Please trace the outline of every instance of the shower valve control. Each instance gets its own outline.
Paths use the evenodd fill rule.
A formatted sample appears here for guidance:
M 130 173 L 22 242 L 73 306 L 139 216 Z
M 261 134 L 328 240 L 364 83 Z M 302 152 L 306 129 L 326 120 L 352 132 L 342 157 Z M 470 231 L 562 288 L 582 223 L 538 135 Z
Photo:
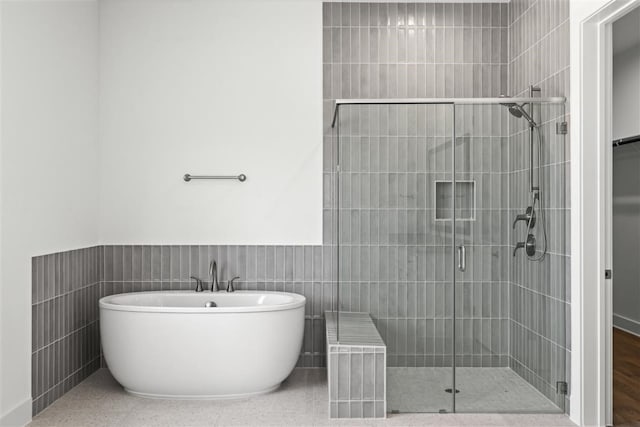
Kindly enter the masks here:
M 533 257 L 535 255 L 536 249 L 536 240 L 533 234 L 529 234 L 527 237 L 525 248 L 526 252 L 529 257 Z
M 534 234 L 528 234 L 526 242 L 517 242 L 514 248 L 513 255 L 515 257 L 517 253 L 518 249 L 524 248 L 528 256 L 531 257 L 535 255 L 536 251 L 536 240 Z
M 528 206 L 524 214 L 520 214 L 516 216 L 516 218 L 513 223 L 513 228 L 515 229 L 517 222 L 521 221 L 525 221 L 529 227 L 534 227 L 535 225 L 536 220 L 536 216 L 535 212 L 531 206 Z

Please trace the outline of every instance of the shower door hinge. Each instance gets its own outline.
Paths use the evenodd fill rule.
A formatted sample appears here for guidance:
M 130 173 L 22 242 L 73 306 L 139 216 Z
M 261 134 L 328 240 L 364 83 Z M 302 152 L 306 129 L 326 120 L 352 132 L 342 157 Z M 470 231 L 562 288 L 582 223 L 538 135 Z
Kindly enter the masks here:
M 606 269 L 605 272 L 605 279 L 611 279 L 612 277 L 612 270 L 610 269 Z
M 568 123 L 565 121 L 561 122 L 556 123 L 556 133 L 560 135 L 566 135 L 568 132 Z
M 564 381 L 558 381 L 556 384 L 557 393 L 559 394 L 566 395 L 568 394 L 568 383 Z

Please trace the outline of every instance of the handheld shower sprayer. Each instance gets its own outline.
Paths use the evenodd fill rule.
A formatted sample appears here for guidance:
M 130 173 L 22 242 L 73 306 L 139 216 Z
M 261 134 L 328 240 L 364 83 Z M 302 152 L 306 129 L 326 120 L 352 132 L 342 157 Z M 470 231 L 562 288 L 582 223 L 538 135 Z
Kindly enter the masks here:
M 529 123 L 529 146 L 530 150 L 529 178 L 530 180 L 529 191 L 531 195 L 531 202 L 524 214 L 517 215 L 513 226 L 515 227 L 518 221 L 524 220 L 527 224 L 526 235 L 526 241 L 516 243 L 513 255 L 516 256 L 518 249 L 525 249 L 528 259 L 532 261 L 542 261 L 547 253 L 547 246 L 546 217 L 542 198 L 540 193 L 543 186 L 541 169 L 542 163 L 542 138 L 539 127 L 533 118 L 534 112 L 533 103 L 529 103 L 529 113 L 523 108 L 527 103 L 519 104 L 512 102 L 505 102 L 500 104 L 507 107 L 510 114 L 517 118 L 523 118 Z M 540 254 L 536 256 L 536 237 L 533 232 L 536 222 L 536 209 L 538 209 L 543 240 Z M 538 176 L 537 185 L 534 184 L 534 141 L 537 132 L 538 150 L 537 156 L 538 160 L 537 168 Z M 530 86 L 530 97 L 533 98 L 535 92 L 540 92 L 540 88 Z M 509 99 L 508 96 L 500 95 L 501 98 Z

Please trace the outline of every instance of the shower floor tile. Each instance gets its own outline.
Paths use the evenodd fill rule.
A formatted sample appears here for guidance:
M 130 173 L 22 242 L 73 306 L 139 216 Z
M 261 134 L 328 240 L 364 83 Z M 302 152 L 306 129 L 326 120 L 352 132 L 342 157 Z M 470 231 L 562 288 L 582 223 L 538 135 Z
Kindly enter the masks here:
M 483 412 L 500 413 L 562 412 L 557 406 L 522 378 L 509 368 L 456 367 L 457 388 L 460 392 L 456 396 L 456 412 L 464 412 L 479 413 Z M 452 369 L 439 367 L 435 368 L 421 367 L 387 367 L 387 389 L 388 411 L 398 411 L 402 413 L 452 411 L 452 394 L 444 391 L 452 387 Z

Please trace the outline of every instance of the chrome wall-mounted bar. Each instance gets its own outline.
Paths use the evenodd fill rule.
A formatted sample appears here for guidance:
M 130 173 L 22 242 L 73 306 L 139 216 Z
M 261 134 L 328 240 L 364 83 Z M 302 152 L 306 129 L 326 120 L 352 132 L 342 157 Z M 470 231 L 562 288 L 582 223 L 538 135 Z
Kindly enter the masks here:
M 184 181 L 189 182 L 192 180 L 237 180 L 241 182 L 246 181 L 247 177 L 244 173 L 236 176 L 235 175 L 231 176 L 221 176 L 195 175 L 185 174 L 183 177 Z

